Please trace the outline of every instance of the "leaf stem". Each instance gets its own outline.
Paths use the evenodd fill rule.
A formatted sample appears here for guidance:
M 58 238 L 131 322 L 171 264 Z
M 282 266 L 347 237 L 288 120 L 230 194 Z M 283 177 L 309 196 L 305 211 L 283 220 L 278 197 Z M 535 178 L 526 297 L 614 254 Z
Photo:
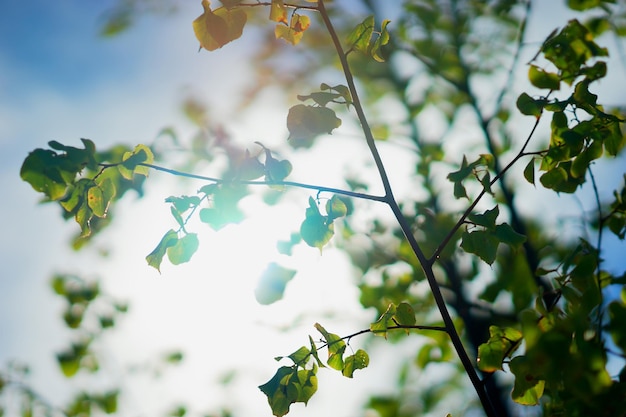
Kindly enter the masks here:
M 445 326 L 423 325 L 399 325 L 389 326 L 388 325 L 387 330 L 397 330 L 401 329 L 408 330 L 425 330 L 445 332 L 447 333 L 447 329 Z M 380 333 L 384 331 L 373 331 L 370 329 L 364 329 L 351 334 L 340 338 L 333 342 L 323 344 L 318 348 L 323 348 L 328 346 L 341 340 L 349 340 L 354 337 L 364 334 L 371 333 Z

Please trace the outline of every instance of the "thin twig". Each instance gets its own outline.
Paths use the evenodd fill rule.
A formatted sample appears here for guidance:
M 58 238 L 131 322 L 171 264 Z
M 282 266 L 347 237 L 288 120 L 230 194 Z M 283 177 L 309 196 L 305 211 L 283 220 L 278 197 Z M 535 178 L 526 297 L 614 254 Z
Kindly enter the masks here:
M 429 260 L 429 262 L 433 262 L 438 258 L 459 228 L 464 224 L 466 219 L 487 191 L 483 188 L 479 194 L 472 203 L 466 210 L 439 245 Z M 493 186 L 496 182 L 500 180 L 501 176 L 505 173 L 522 157 L 526 155 L 525 150 L 538 126 L 542 116 L 538 116 L 524 144 L 518 153 L 490 182 L 490 186 Z
M 172 175 L 193 179 L 212 182 L 216 184 L 247 185 L 287 186 L 290 187 L 315 190 L 319 192 L 328 192 L 355 198 L 380 202 L 386 202 L 385 197 L 330 187 L 291 181 L 273 181 L 249 180 L 225 179 L 189 173 L 164 167 L 158 165 L 145 163 L 140 163 L 139 165 L 159 171 L 168 173 Z M 120 163 L 98 165 L 104 168 L 112 168 L 120 165 Z

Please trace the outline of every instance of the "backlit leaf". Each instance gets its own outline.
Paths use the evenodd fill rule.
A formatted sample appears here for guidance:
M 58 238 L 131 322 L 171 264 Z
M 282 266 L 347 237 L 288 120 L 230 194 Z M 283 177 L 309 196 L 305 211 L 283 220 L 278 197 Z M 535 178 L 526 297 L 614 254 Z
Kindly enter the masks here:
M 152 151 L 145 145 L 140 144 L 135 147 L 133 151 L 124 153 L 121 164 L 118 167 L 119 171 L 125 179 L 132 180 L 134 175 L 137 174 L 147 176 L 149 172 L 149 168 L 139 164 L 150 164 L 153 162 L 154 158 Z
M 160 267 L 162 260 L 166 253 L 168 248 L 174 246 L 178 241 L 178 235 L 176 231 L 170 229 L 162 238 L 157 246 L 146 258 L 147 263 L 156 269 L 160 272 Z
M 337 370 L 342 370 L 344 366 L 343 353 L 345 352 L 346 346 L 345 342 L 337 335 L 329 332 L 321 325 L 316 322 L 315 327 L 322 335 L 327 344 L 327 348 L 329 354 L 327 362 L 330 367 Z
M 534 86 L 538 88 L 554 90 L 559 90 L 560 86 L 560 80 L 558 74 L 544 71 L 544 70 L 532 64 L 529 69 L 529 73 L 528 75 L 529 79 Z
M 358 349 L 353 356 L 351 355 L 345 358 L 344 365 L 342 372 L 343 375 L 351 379 L 355 370 L 362 369 L 366 368 L 369 364 L 369 358 L 368 353 L 361 349 Z
M 380 54 L 380 48 L 385 45 L 389 43 L 390 37 L 387 29 L 387 25 L 391 22 L 388 20 L 383 20 L 381 27 L 381 31 L 379 35 L 371 47 L 370 54 L 376 61 L 380 62 L 384 62 L 385 60 Z
M 301 40 L 305 31 L 310 25 L 310 19 L 308 16 L 295 13 L 291 17 L 289 26 L 281 24 L 276 25 L 275 34 L 276 39 L 283 39 L 293 45 L 297 45 Z
M 288 23 L 287 18 L 287 9 L 284 4 L 284 0 L 272 0 L 270 11 L 270 20 L 275 22 L 287 24 Z
M 274 262 L 272 262 L 266 267 L 261 276 L 255 290 L 255 296 L 257 301 L 261 304 L 266 305 L 271 304 L 283 298 L 283 296 L 287 283 L 295 276 L 296 271 L 282 266 Z
M 64 196 L 66 191 L 68 182 L 58 166 L 60 163 L 59 158 L 55 152 L 48 150 L 40 149 L 36 149 L 27 156 L 22 165 L 20 171 L 20 175 L 22 179 L 30 184 L 35 191 L 44 193 L 50 200 L 59 200 Z
M 378 320 L 370 324 L 370 331 L 375 335 L 384 337 L 386 340 L 387 336 L 387 331 L 389 326 L 393 326 L 395 324 L 393 318 L 396 313 L 396 306 L 393 304 L 389 304 L 386 311 L 381 315 Z
M 294 364 L 299 366 L 303 366 L 310 355 L 310 350 L 304 346 L 302 346 L 296 351 L 289 355 L 288 356 L 294 363 Z
M 367 17 L 359 24 L 353 30 L 348 36 L 347 41 L 351 48 L 362 53 L 367 54 L 369 50 L 370 39 L 371 39 L 374 29 L 374 17 L 375 16 L 371 15 Z
M 495 261 L 496 257 L 499 240 L 487 231 L 477 230 L 479 231 L 467 232 L 463 232 L 462 237 L 461 246 L 466 252 L 476 254 L 484 261 L 490 265 Z
M 321 215 L 314 199 L 310 196 L 309 201 L 309 207 L 306 211 L 306 218 L 302 223 L 300 229 L 300 234 L 303 240 L 311 247 L 316 247 L 321 250 L 330 240 L 334 234 L 334 226 L 333 221 L 329 219 L 329 217 Z
M 273 414 L 277 417 L 281 417 L 288 413 L 290 405 L 294 402 L 287 397 L 286 387 L 283 381 L 291 375 L 295 370 L 291 367 L 284 366 L 279 368 L 273 377 L 267 382 L 258 388 L 266 395 Z
M 262 177 L 265 174 L 266 168 L 256 157 L 251 157 L 247 150 L 245 157 L 238 167 L 237 174 L 238 179 L 245 181 L 252 180 Z
M 324 134 L 330 134 L 333 130 L 341 125 L 341 120 L 337 118 L 334 111 L 325 107 L 308 106 L 303 104 L 299 104 L 290 108 L 287 119 L 287 127 L 290 133 L 289 140 L 293 141 L 306 143 L 315 137 Z
M 397 306 L 395 316 L 396 321 L 400 325 L 410 326 L 415 325 L 416 321 L 415 311 L 411 305 L 405 302 L 402 302 Z
M 175 244 L 167 248 L 167 252 L 168 258 L 172 264 L 177 265 L 188 262 L 197 250 L 199 245 L 197 234 L 193 233 L 189 233 L 178 239 Z
M 88 189 L 87 197 L 88 207 L 92 210 L 93 214 L 99 217 L 104 217 L 107 205 L 104 200 L 103 195 L 102 189 L 97 186 L 93 186 Z
M 480 370 L 487 372 L 494 372 L 502 369 L 502 364 L 505 359 L 510 357 L 519 347 L 522 340 L 522 333 L 516 329 L 510 328 L 503 328 L 491 325 L 489 328 L 490 337 L 488 341 L 480 345 L 478 349 L 478 366 Z
M 342 199 L 338 195 L 334 195 L 331 199 L 327 201 L 326 206 L 326 211 L 328 215 L 329 221 L 331 221 L 337 218 L 346 216 L 348 210 L 346 205 Z
M 211 10 L 209 0 L 202 0 L 202 5 L 204 9 L 204 13 L 194 20 L 192 25 L 196 37 L 202 48 L 211 51 L 221 48 L 226 44 L 240 37 L 247 20 L 246 12 L 238 8 L 230 9 L 225 7 L 221 7 L 215 10 Z

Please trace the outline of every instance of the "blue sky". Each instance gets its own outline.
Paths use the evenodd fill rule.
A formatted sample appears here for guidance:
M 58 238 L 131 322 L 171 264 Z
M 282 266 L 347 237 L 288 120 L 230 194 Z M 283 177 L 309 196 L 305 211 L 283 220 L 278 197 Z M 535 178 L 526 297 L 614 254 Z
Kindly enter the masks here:
M 177 14 L 167 17 L 150 16 L 140 19 L 128 33 L 108 40 L 97 36 L 103 12 L 115 2 L 45 1 L 0 1 L 0 182 L 4 186 L 1 218 L 4 239 L 0 240 L 0 294 L 0 366 L 11 357 L 33 364 L 35 382 L 44 394 L 54 397 L 76 383 L 59 377 L 52 353 L 69 340 L 60 323 L 62 304 L 53 297 L 47 285 L 51 272 L 76 270 L 108 279 L 115 294 L 133 298 L 133 315 L 117 337 L 108 342 L 112 352 L 124 351 L 133 359 L 145 359 L 151 352 L 172 347 L 172 339 L 188 337 L 186 343 L 196 347 L 191 353 L 202 365 L 191 374 L 198 397 L 208 388 L 210 379 L 225 369 L 202 361 L 202 350 L 215 349 L 215 336 L 230 341 L 214 353 L 219 356 L 268 336 L 257 320 L 267 323 L 298 308 L 298 291 L 312 299 L 316 291 L 328 301 L 319 311 L 344 302 L 349 317 L 361 320 L 347 269 L 336 270 L 334 254 L 307 257 L 309 275 L 318 285 L 308 288 L 306 276 L 294 283 L 292 300 L 268 309 L 258 309 L 252 297 L 253 282 L 232 280 L 251 273 L 241 264 L 249 263 L 252 271 L 262 268 L 261 258 L 274 256 L 269 252 L 258 253 L 258 259 L 237 260 L 237 269 L 210 259 L 194 259 L 191 265 L 164 269 L 163 277 L 148 268 L 143 259 L 171 223 L 163 198 L 175 193 L 177 184 L 162 179 L 145 202 L 127 201 L 122 222 L 97 241 L 101 247 L 116 248 L 113 265 L 89 253 L 77 255 L 67 248 L 67 241 L 77 228 L 72 222 L 62 223 L 57 207 L 37 205 L 38 196 L 19 177 L 19 166 L 28 152 L 53 140 L 76 145 L 81 137 L 91 138 L 101 147 L 117 142 L 149 144 L 164 126 L 175 125 L 183 135 L 192 130 L 179 113 L 180 102 L 190 91 L 215 103 L 214 118 L 229 114 L 228 96 L 236 91 L 247 70 L 240 46 L 232 45 L 213 53 L 198 53 L 190 22 L 201 12 L 200 1 L 186 2 Z M 272 356 L 291 353 L 312 331 L 311 323 L 319 318 L 306 317 L 306 330 L 296 329 L 296 336 L 273 336 L 272 343 L 260 342 L 254 358 L 264 357 L 268 360 L 260 366 L 249 357 L 241 359 L 258 373 L 244 381 L 252 410 L 267 406 L 256 388 L 275 367 Z M 238 323 L 239 328 L 223 329 L 219 336 L 208 330 L 209 338 L 181 333 L 181 321 L 196 331 L 213 325 L 217 305 L 226 310 L 235 304 L 248 307 L 253 320 Z M 352 384 L 329 375 L 320 386 L 331 399 L 355 388 Z M 255 124 L 249 141 L 257 140 L 277 129 L 270 121 L 267 125 Z M 338 301 L 324 293 L 325 283 L 329 286 L 345 285 L 345 298 Z M 234 232 L 219 242 L 234 251 L 241 250 L 241 236 Z M 613 80 L 602 84 L 609 101 L 623 99 L 623 89 L 612 88 Z M 624 244 L 613 246 L 611 261 L 619 268 Z M 548 14 L 541 14 L 533 29 L 550 31 L 555 23 L 540 23 Z M 624 172 L 623 164 L 614 163 L 607 173 Z M 338 329 L 354 330 L 354 323 L 339 322 Z M 245 250 L 253 254 L 260 251 L 254 241 Z M 221 357 L 225 368 L 239 358 Z M 380 380 L 366 383 L 367 389 L 380 388 Z M 217 253 L 216 243 L 207 242 L 209 253 Z M 210 402 L 219 403 L 219 393 L 212 392 Z M 142 345 L 145 335 L 150 334 L 150 346 Z M 310 416 L 319 410 L 333 411 L 310 407 Z M 212 372 L 198 372 L 204 366 Z M 262 115 L 274 109 L 267 106 Z M 235 301 L 232 294 L 243 294 Z M 245 339 L 244 325 L 250 333 Z

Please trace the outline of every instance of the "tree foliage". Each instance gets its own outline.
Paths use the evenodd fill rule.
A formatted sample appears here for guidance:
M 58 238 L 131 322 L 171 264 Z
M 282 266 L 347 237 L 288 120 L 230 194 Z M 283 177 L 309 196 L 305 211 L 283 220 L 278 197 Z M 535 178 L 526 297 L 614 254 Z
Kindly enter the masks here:
M 285 110 L 287 133 L 284 149 L 271 149 L 258 142 L 242 149 L 220 139 L 217 126 L 197 125 L 212 136 L 202 151 L 195 147 L 184 170 L 167 168 L 168 157 L 143 144 L 98 150 L 92 140 L 82 139 L 82 149 L 52 141 L 28 154 L 19 175 L 47 200 L 60 206 L 64 218 L 74 218 L 80 229 L 73 246 L 80 248 L 109 223 L 117 202 L 132 188 L 140 193 L 151 169 L 200 181 L 197 194 L 166 197 L 176 228 L 167 229 L 146 260 L 159 271 L 165 259 L 175 265 L 191 261 L 201 248 L 198 230 L 187 230 L 193 217 L 217 231 L 245 217 L 237 204 L 255 188 L 264 187 L 272 205 L 297 188 L 312 193 L 302 203 L 302 224 L 280 250 L 287 255 L 295 245 L 305 244 L 321 252 L 330 244 L 346 252 L 359 272 L 357 280 L 362 307 L 376 310 L 370 327 L 342 337 L 315 323 L 317 334 L 292 353 L 275 359 L 285 363 L 260 387 L 274 416 L 287 415 L 292 404 L 311 402 L 318 387 L 318 370 L 336 370 L 347 378 L 357 377 L 370 363 L 369 353 L 350 344 L 358 335 L 371 334 L 395 342 L 407 337 L 419 337 L 423 342 L 405 368 L 424 370 L 448 362 L 454 371 L 448 380 L 421 392 L 418 400 L 404 394 L 412 382 L 402 374 L 397 395 L 373 396 L 366 406 L 384 417 L 424 413 L 444 409 L 462 373 L 475 389 L 464 411 L 479 407 L 488 416 L 515 415 L 516 407 L 537 406 L 531 411 L 548 416 L 624 415 L 626 392 L 626 272 L 604 268 L 607 233 L 623 240 L 626 234 L 626 183 L 613 190 L 596 181 L 594 171 L 608 160 L 621 156 L 625 144 L 623 107 L 608 106 L 593 92 L 614 62 L 599 39 L 626 34 L 625 9 L 611 1 L 567 1 L 567 5 L 581 16 L 563 23 L 538 45 L 528 44 L 527 22 L 533 11 L 531 1 L 407 1 L 397 10 L 385 2 L 363 1 L 363 8 L 372 12 L 353 20 L 337 2 L 319 0 L 255 2 L 224 0 L 217 6 L 202 0 L 202 13 L 191 25 L 201 48 L 211 52 L 243 37 L 247 25 L 273 26 L 272 37 L 251 61 L 258 64 L 260 88 L 275 82 L 289 95 L 295 87 L 289 80 L 263 78 L 269 68 L 294 53 L 316 55 L 318 64 L 304 65 L 288 75 L 298 81 L 297 103 Z M 369 152 L 373 168 L 363 167 L 359 178 L 345 177 L 345 189 L 289 181 L 293 163 L 281 156 L 318 147 L 331 151 L 344 125 L 358 126 L 363 149 Z M 580 234 L 560 238 L 564 231 L 538 213 L 531 217 L 520 210 L 518 195 L 538 193 L 540 188 L 553 191 L 555 202 L 562 195 L 591 190 L 593 210 L 579 214 Z M 53 290 L 68 300 L 67 326 L 79 329 L 91 302 L 98 297 L 98 288 L 67 277 L 56 277 Z M 275 263 L 266 269 L 256 299 L 265 305 L 279 300 L 297 271 Z M 379 150 L 392 142 L 410 151 L 413 174 L 404 179 L 414 192 L 398 192 L 388 173 L 391 163 Z M 82 369 L 97 371 L 97 362 L 88 348 L 97 331 L 57 356 L 62 372 L 69 378 Z M 115 414 L 118 391 L 101 394 L 82 394 L 63 411 L 67 415 L 91 415 L 91 407 Z M 211 177 L 191 173 L 200 161 L 212 162 L 217 151 L 227 154 L 226 168 Z M 355 213 L 367 213 L 374 204 L 388 207 L 390 216 L 357 220 Z M 308 81 L 316 65 L 333 79 L 315 86 Z M 99 318 L 103 332 L 124 309 L 114 304 L 112 315 Z M 514 75 L 520 67 L 527 71 L 527 83 L 519 90 Z M 441 121 L 441 133 L 433 135 L 427 128 L 434 115 Z M 400 122 L 386 107 L 390 102 L 402 113 Z M 0 390 L 12 379 L 8 372 L 0 377 Z M 392 22 L 382 15 L 393 10 L 399 17 Z M 379 182 L 383 193 L 369 192 Z M 520 57 L 532 53 L 527 64 Z

